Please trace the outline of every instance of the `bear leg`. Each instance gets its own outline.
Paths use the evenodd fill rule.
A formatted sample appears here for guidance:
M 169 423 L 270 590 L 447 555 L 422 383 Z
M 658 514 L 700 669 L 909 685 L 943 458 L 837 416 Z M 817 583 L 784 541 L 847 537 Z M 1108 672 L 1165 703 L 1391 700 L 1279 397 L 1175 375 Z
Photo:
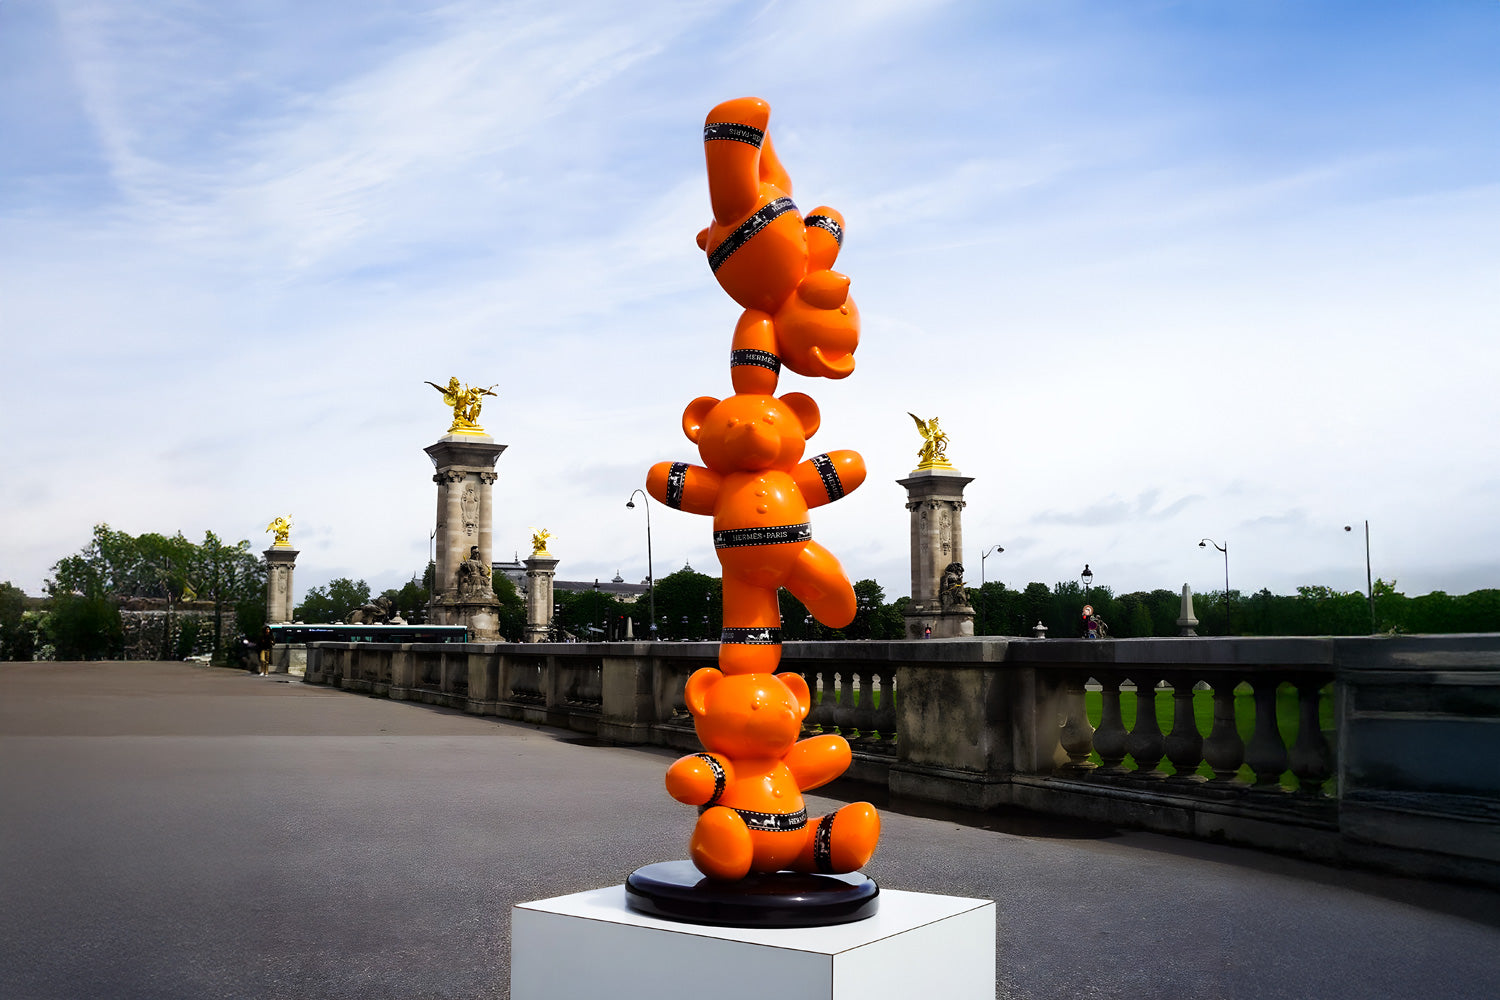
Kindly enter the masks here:
M 753 858 L 753 848 L 750 833 L 743 819 L 733 810 L 723 806 L 715 806 L 705 811 L 699 818 L 690 841 L 690 857 L 696 868 L 708 877 L 728 881 L 741 880 L 748 874 Z
M 871 859 L 877 847 L 880 830 L 880 822 L 877 810 L 870 803 L 860 802 L 844 806 L 834 813 L 823 816 L 809 822 L 809 836 L 794 866 L 795 870 L 831 874 L 843 874 L 859 870 Z
M 841 628 L 853 621 L 857 608 L 857 602 L 852 586 L 837 559 L 825 548 L 815 541 L 809 541 L 799 556 L 784 586 L 805 605 L 818 621 L 831 628 Z

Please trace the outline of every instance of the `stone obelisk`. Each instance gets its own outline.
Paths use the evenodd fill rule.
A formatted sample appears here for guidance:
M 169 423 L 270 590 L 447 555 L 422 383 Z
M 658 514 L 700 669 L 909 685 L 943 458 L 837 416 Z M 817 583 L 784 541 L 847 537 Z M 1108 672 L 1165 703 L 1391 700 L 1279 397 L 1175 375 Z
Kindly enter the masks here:
M 478 388 L 462 388 L 454 377 L 446 388 L 434 385 L 453 409 L 454 421 L 447 434 L 424 450 L 437 468 L 433 480 L 437 485 L 434 585 L 427 618 L 435 624 L 467 625 L 473 641 L 500 641 L 498 607 L 492 583 L 492 487 L 498 476 L 493 470 L 497 459 L 507 446 L 496 443 L 477 422 L 482 395 L 494 393 Z
M 974 635 L 974 612 L 963 584 L 962 528 L 963 490 L 972 478 L 962 476 L 946 458 L 947 435 L 938 428 L 937 417 L 926 422 L 912 415 L 925 439 L 917 468 L 907 478 L 896 481 L 907 490 L 911 540 L 911 601 L 904 615 L 907 639 L 946 638 Z
M 291 547 L 289 540 L 290 520 L 279 516 L 265 529 L 275 535 L 273 545 L 264 552 L 267 565 L 266 592 L 266 624 L 280 624 L 292 621 L 294 605 L 293 596 L 293 573 L 295 561 L 299 551 Z

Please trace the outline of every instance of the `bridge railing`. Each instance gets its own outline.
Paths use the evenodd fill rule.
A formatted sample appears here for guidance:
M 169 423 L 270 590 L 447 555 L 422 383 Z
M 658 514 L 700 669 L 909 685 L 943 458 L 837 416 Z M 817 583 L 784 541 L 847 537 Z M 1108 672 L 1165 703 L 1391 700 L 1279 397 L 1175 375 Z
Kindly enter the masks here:
M 984 809 L 1016 805 L 1049 813 L 1271 847 L 1326 858 L 1368 861 L 1500 882 L 1500 687 L 1500 635 L 1434 637 L 1045 640 L 990 638 L 888 642 L 788 643 L 781 669 L 802 674 L 814 697 L 803 733 L 838 732 L 849 738 L 856 759 L 849 777 L 886 786 L 892 795 Z M 306 681 L 570 729 L 613 742 L 698 749 L 682 690 L 691 671 L 717 662 L 714 643 L 436 644 L 319 643 L 309 649 Z

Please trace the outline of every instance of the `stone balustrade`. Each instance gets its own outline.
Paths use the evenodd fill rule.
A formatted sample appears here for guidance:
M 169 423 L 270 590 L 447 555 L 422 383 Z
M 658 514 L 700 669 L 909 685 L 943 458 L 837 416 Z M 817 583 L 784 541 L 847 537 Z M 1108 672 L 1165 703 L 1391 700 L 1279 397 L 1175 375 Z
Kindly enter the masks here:
M 1060 815 L 1291 851 L 1308 856 L 1500 883 L 1500 635 L 1427 637 L 1150 639 L 1097 641 L 982 638 L 899 642 L 787 643 L 782 670 L 802 673 L 814 695 L 805 733 L 840 732 L 855 750 L 849 777 L 886 786 L 893 796 L 984 809 L 1014 806 Z M 421 644 L 319 643 L 308 651 L 306 681 L 574 730 L 616 743 L 698 748 L 682 689 L 692 670 L 715 664 L 715 643 Z

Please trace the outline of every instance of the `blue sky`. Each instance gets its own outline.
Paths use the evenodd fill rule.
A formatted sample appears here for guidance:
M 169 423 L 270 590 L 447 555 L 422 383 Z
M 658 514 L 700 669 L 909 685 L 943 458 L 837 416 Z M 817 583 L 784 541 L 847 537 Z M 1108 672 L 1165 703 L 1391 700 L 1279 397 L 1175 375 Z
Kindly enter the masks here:
M 502 444 L 495 524 L 497 556 L 527 549 L 530 526 L 548 527 L 564 578 L 645 577 L 644 521 L 623 503 L 654 460 L 695 458 L 678 420 L 689 399 L 729 392 L 724 356 L 738 310 L 713 281 L 693 237 L 709 218 L 700 136 L 709 107 L 751 93 L 772 104 L 771 130 L 801 206 L 835 205 L 849 223 L 841 261 L 864 320 L 856 374 L 840 383 L 784 376 L 781 388 L 813 394 L 825 420 L 809 451 L 855 447 L 871 469 L 864 488 L 815 514 L 815 531 L 855 578 L 877 577 L 891 598 L 909 591 L 903 478 L 921 443 L 906 413 L 940 417 L 968 486 L 964 527 L 970 583 L 978 583 L 981 548 L 1005 546 L 984 573 L 1012 585 L 1075 578 L 1085 562 L 1114 590 L 1222 586 L 1223 562 L 1198 539 L 1228 539 L 1234 588 L 1364 587 L 1362 520 L 1371 520 L 1373 570 L 1408 593 L 1500 586 L 1500 466 L 1488 437 L 1500 423 L 1500 279 L 1499 4 L 1277 2 L 294 3 L 290 2 L 0 3 L 0 518 L 0 576 L 37 594 L 52 562 L 86 543 L 91 526 L 262 539 L 273 515 L 293 518 L 300 591 L 343 574 L 394 587 L 425 565 L 435 492 L 424 448 L 446 430 L 446 413 L 425 380 L 499 384 L 481 419 Z M 707 520 L 654 508 L 655 566 L 716 571 Z

